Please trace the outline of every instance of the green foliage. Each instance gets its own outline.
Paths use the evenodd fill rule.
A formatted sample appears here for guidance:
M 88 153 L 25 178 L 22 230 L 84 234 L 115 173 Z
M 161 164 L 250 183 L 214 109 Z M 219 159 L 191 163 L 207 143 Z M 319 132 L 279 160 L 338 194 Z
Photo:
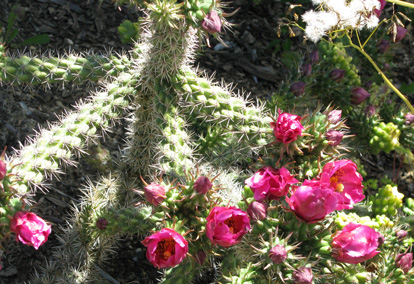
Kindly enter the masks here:
M 139 24 L 138 22 L 132 23 L 132 22 L 128 20 L 124 20 L 118 28 L 118 32 L 120 35 L 122 44 L 123 43 L 132 43 L 137 41 L 139 36 L 140 30 Z

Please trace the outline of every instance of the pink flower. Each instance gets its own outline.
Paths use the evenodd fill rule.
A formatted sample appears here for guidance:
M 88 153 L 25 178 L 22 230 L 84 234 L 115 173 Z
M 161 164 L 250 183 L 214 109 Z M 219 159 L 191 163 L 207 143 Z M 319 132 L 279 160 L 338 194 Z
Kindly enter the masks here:
M 286 198 L 287 202 L 298 218 L 299 218 L 309 223 L 313 223 L 324 219 L 326 215 L 332 212 L 336 209 L 338 201 L 338 197 L 332 189 L 327 187 L 322 187 L 318 181 L 312 181 L 310 182 L 306 182 L 301 186 L 297 188 L 290 198 Z
M 201 23 L 201 25 L 202 29 L 203 29 L 209 33 L 213 34 L 219 32 L 221 32 L 222 22 L 217 12 L 213 10 L 209 13 L 206 16 Z
M 379 244 L 378 240 L 381 235 L 373 229 L 365 225 L 350 223 L 344 227 L 342 231 L 337 232 L 333 237 L 331 246 L 332 248 L 332 256 L 338 260 L 338 261 L 353 264 L 357 264 L 372 258 L 381 251 L 377 251 Z
M 172 229 L 168 228 L 164 228 L 148 237 L 143 240 L 142 243 L 147 249 L 146 255 L 148 260 L 157 268 L 162 268 L 173 267 L 179 264 L 185 258 L 188 251 L 188 243 L 183 236 Z
M 43 219 L 34 214 L 35 213 L 19 211 L 14 216 L 10 223 L 10 230 L 16 234 L 16 240 L 21 242 L 26 245 L 33 246 L 36 250 L 43 244 L 47 241 L 48 237 L 51 232 L 51 225 L 48 225 Z
M 213 185 L 210 180 L 206 177 L 205 176 L 202 176 L 198 177 L 193 186 L 194 190 L 198 193 L 201 194 L 205 194 L 211 189 Z
M 397 267 L 403 270 L 406 275 L 412 267 L 413 257 L 413 253 L 403 253 L 405 254 L 400 254 L 396 257 L 396 261 L 395 263 L 396 267 Z
M 207 236 L 213 244 L 218 244 L 224 247 L 229 247 L 240 242 L 242 237 L 250 230 L 250 220 L 247 213 L 235 207 L 215 207 L 210 213 L 206 220 L 207 220 L 206 231 Z
M 350 160 L 341 160 L 337 161 L 328 163 L 323 167 L 320 181 L 322 185 L 330 186 L 338 195 L 338 204 L 336 210 L 352 209 L 354 204 L 363 200 L 365 196 L 363 194 L 362 176 L 357 171 L 357 165 Z
M 283 167 L 278 170 L 268 166 L 261 169 L 257 172 L 251 177 L 245 180 L 246 185 L 248 185 L 252 190 L 254 194 L 254 198 L 258 201 L 269 200 L 276 200 L 286 195 L 288 192 L 290 185 L 300 182 L 291 175 L 287 169 Z
M 148 202 L 155 206 L 157 206 L 161 203 L 162 203 L 165 198 L 166 198 L 165 193 L 165 188 L 164 186 L 159 184 L 152 183 L 144 187 L 144 194 Z
M 280 113 L 279 109 L 279 115 L 277 119 L 276 123 L 272 122 L 270 123 L 277 141 L 282 142 L 285 144 L 288 144 L 296 140 L 298 136 L 302 136 L 302 131 L 304 128 L 300 122 L 302 117 L 295 115 L 287 113 Z

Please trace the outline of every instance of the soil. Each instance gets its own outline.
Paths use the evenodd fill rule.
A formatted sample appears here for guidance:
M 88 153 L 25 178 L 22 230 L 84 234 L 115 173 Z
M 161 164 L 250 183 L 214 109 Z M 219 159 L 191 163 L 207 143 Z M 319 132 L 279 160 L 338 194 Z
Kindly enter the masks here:
M 240 8 L 239 12 L 229 19 L 235 24 L 231 31 L 222 36 L 227 48 L 211 37 L 211 48 L 205 47 L 199 50 L 200 55 L 195 63 L 199 69 L 227 84 L 233 84 L 235 91 L 253 98 L 267 98 L 276 92 L 281 82 L 286 79 L 286 71 L 279 54 L 275 49 L 278 25 L 287 6 L 283 1 L 262 1 L 260 5 L 255 5 L 250 1 L 237 0 L 227 12 Z M 120 11 L 109 1 L 85 0 L 2 0 L 3 4 L 0 8 L 0 21 L 4 24 L 12 6 L 16 4 L 17 21 L 14 26 L 20 31 L 14 42 L 18 43 L 31 36 L 46 33 L 51 39 L 50 43 L 38 46 L 30 46 L 25 48 L 11 47 L 11 53 L 28 53 L 39 54 L 52 52 L 57 55 L 70 52 L 83 53 L 93 52 L 100 53 L 116 52 L 121 53 L 129 49 L 130 45 L 121 43 L 117 30 L 118 26 L 125 20 L 136 21 L 141 12 L 123 7 Z M 90 91 L 97 88 L 99 84 L 66 85 L 30 88 L 23 86 L 15 86 L 5 83 L 0 89 L 0 147 L 7 146 L 7 154 L 12 155 L 28 137 L 35 135 L 38 130 L 58 120 L 57 116 L 71 110 L 76 102 L 87 97 Z M 65 226 L 67 217 L 71 210 L 70 204 L 78 202 L 80 191 L 88 179 L 95 180 L 99 172 L 87 158 L 81 158 L 77 167 L 69 167 L 59 179 L 51 181 L 48 194 L 39 193 L 36 198 L 36 212 L 45 219 L 51 222 L 54 227 Z M 50 255 L 51 248 L 59 244 L 56 235 L 52 232 L 47 243 L 37 250 L 21 244 L 10 238 L 3 243 L 5 251 L 1 259 L 0 283 L 13 284 L 28 282 L 36 267 L 44 263 L 44 259 Z M 122 241 L 118 249 L 106 266 L 101 268 L 105 272 L 117 283 L 155 283 L 158 273 L 146 259 L 145 252 L 138 238 L 129 238 Z M 117 158 L 125 135 L 124 122 L 115 126 L 102 143 L 110 155 Z M 313 48 L 301 44 L 300 38 L 301 32 L 294 30 L 299 37 L 291 41 L 305 54 Z M 411 69 L 397 70 L 412 80 L 414 71 L 411 65 Z M 208 275 L 198 283 L 214 282 Z M 399 55 L 405 60 L 414 50 Z

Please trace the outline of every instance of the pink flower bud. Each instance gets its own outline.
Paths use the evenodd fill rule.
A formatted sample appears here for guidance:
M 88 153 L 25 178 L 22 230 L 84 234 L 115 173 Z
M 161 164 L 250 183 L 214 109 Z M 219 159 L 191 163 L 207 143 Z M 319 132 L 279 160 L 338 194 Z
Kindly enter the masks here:
M 382 39 L 382 40 L 378 42 L 377 47 L 379 53 L 383 53 L 387 52 L 390 47 L 390 42 L 387 40 Z
M 144 193 L 146 198 L 148 202 L 155 206 L 157 206 L 161 203 L 162 203 L 165 198 L 166 198 L 165 193 L 165 188 L 164 186 L 159 184 L 151 183 L 151 184 L 144 187 Z
M 2 160 L 0 160 L 0 181 L 4 179 L 7 173 L 7 164 Z
M 108 224 L 108 222 L 105 218 L 101 217 L 96 221 L 96 226 L 97 226 L 99 230 L 105 230 Z
M 222 22 L 218 14 L 215 10 L 214 10 L 209 13 L 206 16 L 201 23 L 201 27 L 206 31 L 209 33 L 213 34 L 219 32 L 221 32 Z
M 345 70 L 336 68 L 337 69 L 333 69 L 330 73 L 330 75 L 331 79 L 337 82 L 339 82 L 344 78 L 345 74 Z
M 340 122 L 341 120 L 342 110 L 333 110 L 328 113 L 328 121 L 332 124 L 336 124 Z
M 284 246 L 282 245 L 277 245 L 270 249 L 269 254 L 270 259 L 276 264 L 279 264 L 285 261 L 287 257 L 287 252 Z
M 406 253 L 402 254 L 399 254 L 396 258 L 396 264 L 395 262 L 396 267 L 397 267 L 403 270 L 405 274 L 409 272 L 409 271 L 412 267 L 413 257 L 413 253 Z
M 206 254 L 204 250 L 199 250 L 195 256 L 194 257 L 197 263 L 200 263 L 198 264 L 203 265 L 206 258 Z
M 260 202 L 254 201 L 252 201 L 249 205 L 247 212 L 250 218 L 254 220 L 263 220 L 266 218 L 267 214 L 267 206 L 264 204 Z
M 36 250 L 43 244 L 47 241 L 48 237 L 51 232 L 51 225 L 48 225 L 43 219 L 39 217 L 33 213 L 20 211 L 15 214 L 13 218 L 10 222 L 10 229 L 16 236 L 16 240 L 21 242 L 29 246 L 33 246 Z
M 398 241 L 403 241 L 401 240 L 405 239 L 408 234 L 408 232 L 404 230 L 400 230 L 396 232 L 396 234 Z
M 319 62 L 319 53 L 317 49 L 313 50 L 309 55 L 309 61 L 311 64 L 315 64 L 315 63 Z
M 249 217 L 247 213 L 235 207 L 214 207 L 207 218 L 206 231 L 207 236 L 213 244 L 217 244 L 221 246 L 226 248 L 231 246 L 240 242 L 242 238 L 250 229 L 250 221 Z
M 414 123 L 414 115 L 410 113 L 408 113 L 404 116 L 405 118 L 405 123 L 406 125 L 410 125 Z
M 376 113 L 376 108 L 372 105 L 367 106 L 364 110 L 364 113 L 369 117 L 371 117 L 375 115 Z
M 339 145 L 342 140 L 342 139 L 344 135 L 342 132 L 335 130 L 331 130 L 333 129 L 327 131 L 329 132 L 326 133 L 326 137 L 329 142 L 329 145 L 335 146 Z
M 297 97 L 301 96 L 304 92 L 305 91 L 306 83 L 299 81 L 297 82 L 295 82 L 291 85 L 290 90 L 293 94 Z
M 360 104 L 366 100 L 371 96 L 364 88 L 360 87 L 355 87 L 357 88 L 352 89 L 351 94 L 351 103 L 355 105 L 359 105 Z
M 372 258 L 380 252 L 376 249 L 380 246 L 378 241 L 380 234 L 373 229 L 365 225 L 357 224 L 351 222 L 344 227 L 342 231 L 337 232 L 333 237 L 331 246 L 332 248 L 332 256 L 341 262 L 352 264 L 357 264 Z
M 210 180 L 206 177 L 205 176 L 202 176 L 198 177 L 193 186 L 194 190 L 198 193 L 201 194 L 205 194 L 211 189 L 213 185 Z
M 312 71 L 312 64 L 310 63 L 305 63 L 301 65 L 300 69 L 302 76 L 306 76 L 305 77 L 310 75 Z M 303 84 L 305 84 L 304 82 Z
M 287 113 L 280 113 L 279 109 L 279 115 L 277 119 L 276 123 L 272 122 L 270 123 L 277 141 L 281 142 L 285 144 L 288 144 L 296 140 L 297 140 L 298 136 L 302 136 L 302 131 L 304 128 L 300 122 L 302 117 L 295 115 Z
M 259 201 L 270 200 L 277 200 L 286 195 L 291 185 L 300 182 L 294 178 L 286 168 L 276 169 L 268 166 L 261 169 L 257 172 L 251 177 L 245 180 L 245 184 L 249 186 L 253 192 L 255 200 Z
M 182 261 L 186 256 L 188 252 L 188 243 L 183 236 L 172 229 L 168 228 L 164 228 L 148 237 L 143 240 L 142 243 L 147 249 L 146 254 L 147 258 L 155 267 L 160 268 L 174 267 L 175 266 L 182 262 Z
M 394 43 L 396 43 L 402 40 L 405 36 L 408 30 L 401 26 L 397 26 L 396 31 L 396 33 L 392 32 L 391 35 L 392 38 Z
M 303 267 L 301 267 L 299 268 L 293 272 L 293 283 L 296 284 L 312 284 L 313 278 L 313 276 L 311 268 Z

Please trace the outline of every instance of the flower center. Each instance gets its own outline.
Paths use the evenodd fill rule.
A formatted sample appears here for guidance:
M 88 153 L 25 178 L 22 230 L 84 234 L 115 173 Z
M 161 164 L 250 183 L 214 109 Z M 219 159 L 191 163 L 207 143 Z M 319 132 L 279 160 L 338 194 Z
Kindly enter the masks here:
M 342 170 L 338 170 L 334 175 L 330 177 L 330 181 L 331 185 L 334 189 L 334 190 L 338 192 L 342 192 L 344 189 L 344 185 L 340 182 L 342 181 L 341 177 L 345 174 L 344 173 Z
M 232 216 L 233 217 L 231 217 L 224 221 L 224 223 L 228 226 L 229 230 L 232 234 L 235 234 L 239 232 L 241 228 L 240 220 L 237 219 Z
M 176 243 L 174 239 L 172 238 L 168 238 L 170 239 L 165 239 L 158 242 L 157 247 L 155 252 L 157 256 L 158 256 L 165 261 L 169 259 L 175 252 L 175 245 Z

